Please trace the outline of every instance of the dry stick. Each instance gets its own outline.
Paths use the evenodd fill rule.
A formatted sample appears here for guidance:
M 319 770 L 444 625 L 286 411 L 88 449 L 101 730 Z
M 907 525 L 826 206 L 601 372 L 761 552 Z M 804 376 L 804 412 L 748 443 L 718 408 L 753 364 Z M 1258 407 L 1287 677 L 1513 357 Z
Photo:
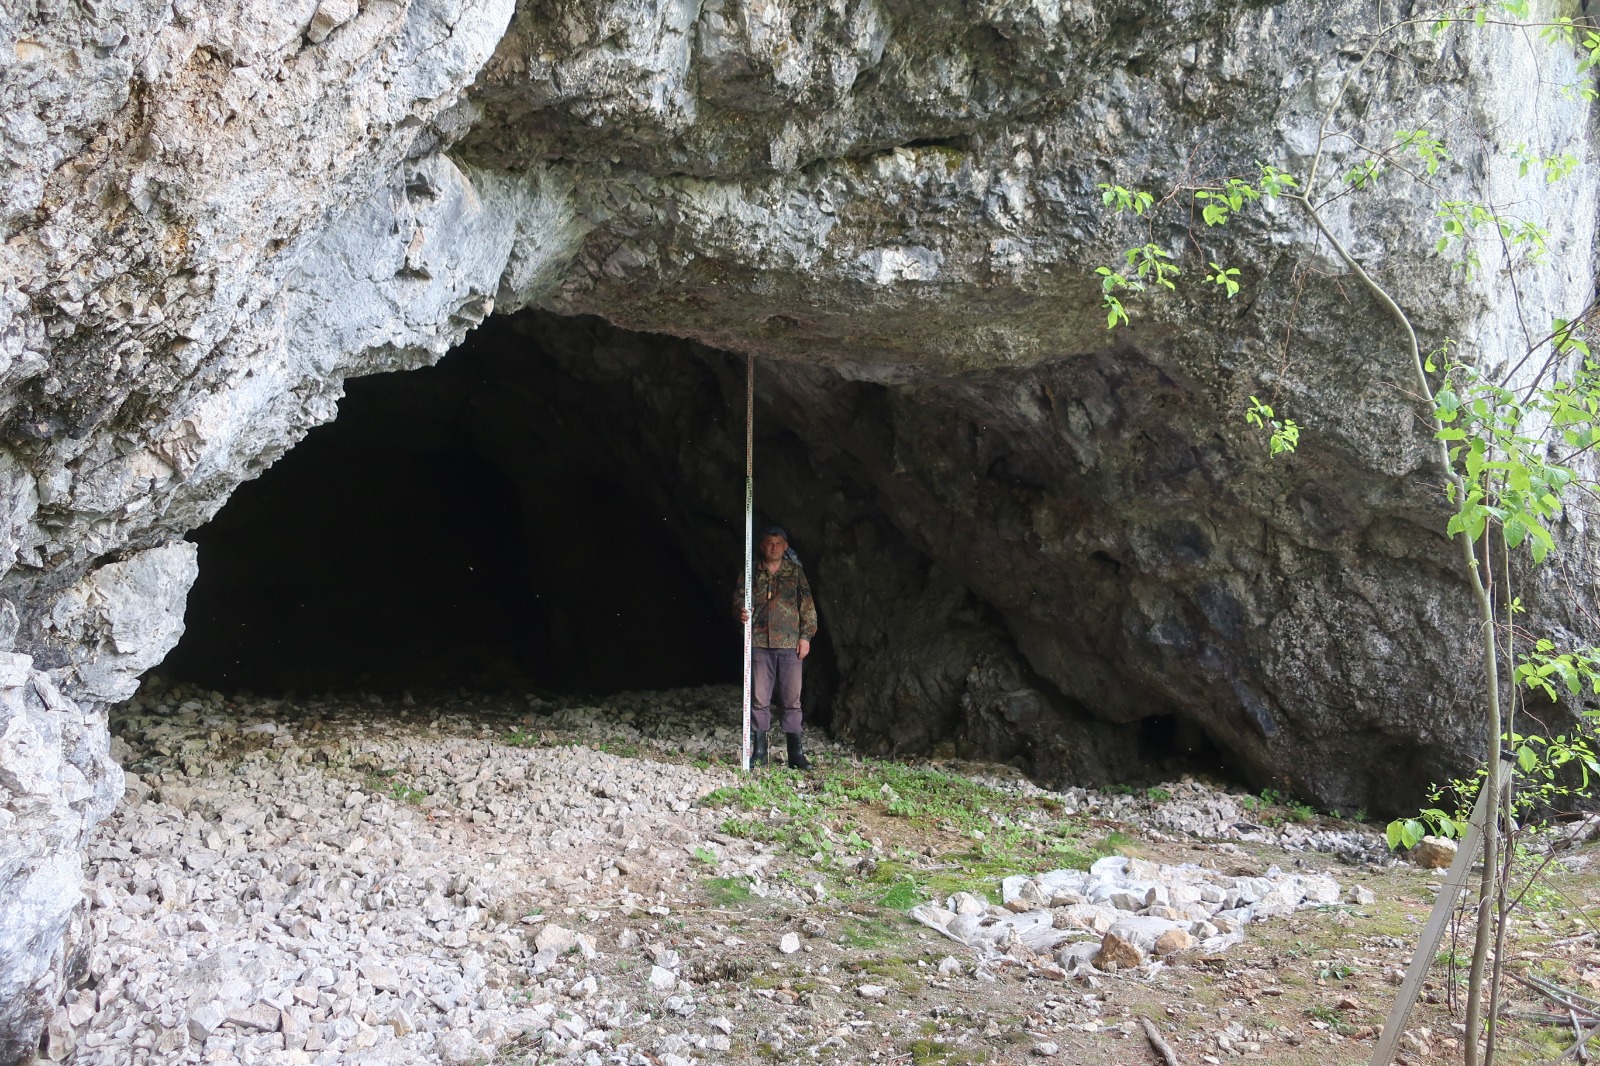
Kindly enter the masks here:
M 1153 1022 L 1147 1017 L 1141 1017 L 1143 1028 L 1149 1042 L 1155 1051 L 1168 1066 L 1180 1066 L 1179 1060 L 1170 1045 L 1166 1042 Z
M 1600 1019 L 1600 1015 L 1595 1008 L 1574 1002 L 1568 998 L 1569 994 L 1565 989 L 1545 987 L 1514 972 L 1508 971 L 1506 975 L 1542 997 L 1565 1009 L 1572 1010 Z
M 1496 1052 L 1498 1013 L 1500 1009 L 1505 961 L 1505 947 L 1509 923 L 1510 903 L 1508 890 L 1514 851 L 1511 833 L 1506 830 L 1507 841 L 1502 856 L 1502 868 L 1497 875 L 1495 900 L 1496 922 L 1494 956 L 1490 979 L 1490 1000 L 1487 1024 L 1487 1035 L 1483 1066 L 1493 1066 Z M 1509 823 L 1515 774 L 1512 770 L 1506 770 L 1504 777 L 1504 793 L 1500 803 L 1502 822 Z M 1510 580 L 1509 550 L 1502 535 L 1502 547 L 1505 551 L 1504 563 L 1507 584 Z M 1508 664 L 1510 663 L 1514 637 L 1508 636 L 1506 642 Z M 1513 689 L 1511 713 L 1515 714 L 1515 693 Z M 1495 825 L 1495 832 L 1502 833 L 1502 825 Z
M 1572 937 L 1551 941 L 1549 946 L 1554 947 L 1562 947 L 1573 946 L 1593 938 L 1598 934 L 1592 930 Z
M 1586 1012 L 1600 1016 L 1600 1001 L 1582 994 L 1536 974 L 1530 974 L 1529 979 L 1542 988 L 1561 995 L 1582 1005 L 1580 1009 Z
M 1584 1013 L 1593 1014 L 1600 1018 L 1600 1000 L 1596 1000 L 1564 987 L 1537 975 L 1531 975 L 1530 978 L 1536 985 L 1585 1005 L 1579 1009 Z
M 1569 1010 L 1569 1015 L 1574 1034 L 1580 1041 L 1577 1045 L 1577 1058 L 1580 1063 L 1588 1063 L 1588 1055 L 1582 1044 L 1583 1031 L 1577 1012 Z
M 1558 1063 L 1567 1059 L 1586 1054 L 1585 1045 L 1598 1034 L 1600 1034 L 1600 1022 L 1598 1022 L 1585 1033 L 1581 1034 L 1579 1040 L 1571 1047 L 1554 1061 Z

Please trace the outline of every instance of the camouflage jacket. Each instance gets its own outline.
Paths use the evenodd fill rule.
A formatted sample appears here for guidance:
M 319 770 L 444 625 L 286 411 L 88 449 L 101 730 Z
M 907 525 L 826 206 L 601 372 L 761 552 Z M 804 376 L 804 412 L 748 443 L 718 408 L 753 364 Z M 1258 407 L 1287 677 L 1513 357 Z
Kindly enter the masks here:
M 785 558 L 776 573 L 770 573 L 759 561 L 754 568 L 754 586 L 752 599 L 753 643 L 755 647 L 772 648 L 795 648 L 800 640 L 812 641 L 818 628 L 817 617 L 813 598 L 804 570 L 797 564 Z M 735 600 L 735 611 L 743 607 L 743 585 L 741 581 Z

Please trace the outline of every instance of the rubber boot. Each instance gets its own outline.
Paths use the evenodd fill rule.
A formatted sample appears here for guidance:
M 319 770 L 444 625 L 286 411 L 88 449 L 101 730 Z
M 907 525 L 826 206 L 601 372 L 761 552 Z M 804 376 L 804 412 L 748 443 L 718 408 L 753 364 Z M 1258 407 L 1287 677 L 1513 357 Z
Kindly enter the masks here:
M 768 765 L 768 733 L 763 730 L 755 730 L 752 735 L 753 739 L 751 762 L 751 768 Z
M 800 770 L 807 770 L 811 768 L 811 764 L 803 752 L 800 733 L 785 733 L 787 744 L 787 764 L 791 769 Z

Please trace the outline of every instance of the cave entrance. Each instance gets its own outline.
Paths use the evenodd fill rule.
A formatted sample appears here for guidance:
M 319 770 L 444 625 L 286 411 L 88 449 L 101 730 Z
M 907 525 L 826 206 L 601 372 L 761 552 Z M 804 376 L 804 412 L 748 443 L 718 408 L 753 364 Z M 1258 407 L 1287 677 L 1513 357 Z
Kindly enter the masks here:
M 559 698 L 739 682 L 741 637 L 730 610 L 743 555 L 744 357 L 679 338 L 631 332 L 600 320 L 528 312 L 492 317 L 434 368 L 351 380 L 337 416 L 232 498 L 210 524 L 195 531 L 201 572 L 189 600 L 186 634 L 163 668 L 169 679 L 261 694 L 475 690 Z M 756 522 L 787 527 L 813 585 L 822 627 L 805 670 L 805 721 L 872 755 L 940 755 L 1013 763 L 1042 783 L 1152 782 L 1189 769 L 1220 770 L 1223 758 L 1177 700 L 1138 686 L 1109 654 L 1124 646 L 1128 577 L 1117 563 L 1057 550 L 1042 566 L 1031 515 L 1092 525 L 1088 488 L 1031 465 L 1052 440 L 1008 439 L 993 396 L 1039 385 L 1071 394 L 1074 368 L 888 384 L 806 360 L 768 359 L 757 369 Z
M 742 486 L 732 486 L 720 511 L 714 498 L 722 479 L 686 467 L 716 471 L 743 430 L 714 418 L 689 425 L 670 399 L 616 386 L 616 379 L 589 375 L 538 315 L 492 318 L 435 367 L 351 380 L 335 421 L 319 427 L 259 479 L 242 486 L 211 522 L 191 534 L 200 551 L 200 575 L 189 597 L 185 636 L 163 667 L 167 676 L 229 691 L 386 691 L 458 688 L 599 696 L 620 691 L 738 682 L 741 638 L 727 611 L 742 544 Z M 702 363 L 679 359 L 677 387 L 711 392 L 695 411 L 721 411 L 720 386 Z

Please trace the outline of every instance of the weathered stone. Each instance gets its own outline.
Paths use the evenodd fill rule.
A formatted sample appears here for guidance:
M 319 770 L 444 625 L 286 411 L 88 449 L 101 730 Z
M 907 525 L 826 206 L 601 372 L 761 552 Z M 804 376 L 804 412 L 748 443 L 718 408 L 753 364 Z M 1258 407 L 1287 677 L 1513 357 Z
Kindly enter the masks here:
M 1099 934 L 1104 934 L 1123 914 L 1114 908 L 1089 904 L 1075 904 L 1070 906 L 1053 909 L 1055 927 L 1061 929 L 1083 929 Z
M 1422 838 L 1409 854 L 1410 859 L 1419 866 L 1430 869 L 1439 869 L 1448 868 L 1454 860 L 1459 847 L 1454 840 L 1429 835 Z
M 359 970 L 361 976 L 371 983 L 375 991 L 398 992 L 403 984 L 400 975 L 393 967 L 381 963 L 368 961 L 361 964 Z
M 1103 970 L 1130 969 L 1136 968 L 1145 961 L 1145 952 L 1126 939 L 1113 932 L 1107 932 L 1102 939 L 1099 949 L 1093 958 L 1093 965 Z
M 355 0 L 320 0 L 306 32 L 307 39 L 314 44 L 321 44 L 332 31 L 355 17 L 359 13 Z
M 540 952 L 552 952 L 558 956 L 571 950 L 578 945 L 576 934 L 570 930 L 555 924 L 544 925 L 535 937 L 535 944 Z
M 986 913 L 989 905 L 981 898 L 971 893 L 959 892 L 952 897 L 953 908 L 956 914 L 972 916 Z
M 489 1061 L 490 1052 L 467 1031 L 453 1029 L 436 1034 L 434 1045 L 435 1052 L 444 1066 L 480 1066 Z
M 225 1024 L 267 1032 L 277 1031 L 280 1023 L 280 1011 L 268 1003 L 258 1002 L 253 1004 L 229 1011 L 225 1020 Z
M 1167 930 L 1155 940 L 1151 950 L 1154 955 L 1167 955 L 1186 950 L 1194 946 L 1196 942 L 1195 936 L 1182 928 Z
M 1337 904 L 1340 898 L 1340 887 L 1332 878 L 1317 876 L 1306 876 L 1301 879 L 1302 904 Z
M 228 1012 L 221 1003 L 213 1001 L 201 1005 L 190 1013 L 187 1024 L 188 1031 L 191 1037 L 197 1041 L 204 1041 L 210 1034 L 227 1020 Z

